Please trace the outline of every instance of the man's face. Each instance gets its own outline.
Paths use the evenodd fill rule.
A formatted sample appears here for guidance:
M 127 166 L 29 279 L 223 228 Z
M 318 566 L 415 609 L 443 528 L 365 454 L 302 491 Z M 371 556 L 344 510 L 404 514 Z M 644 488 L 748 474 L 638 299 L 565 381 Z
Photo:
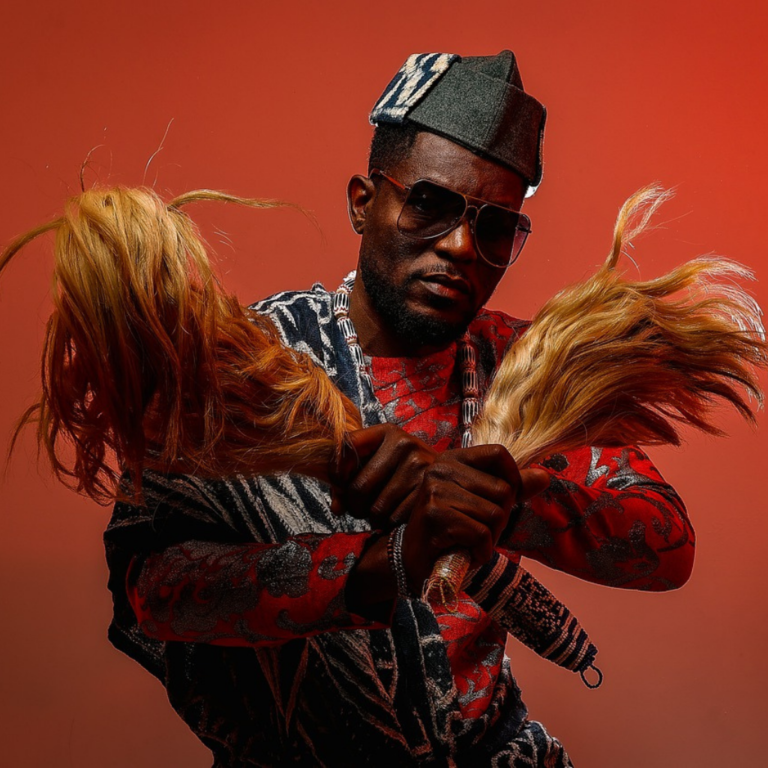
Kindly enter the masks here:
M 406 193 L 381 177 L 376 177 L 372 196 L 366 205 L 362 219 L 359 270 L 370 307 L 390 332 L 413 348 L 443 346 L 460 335 L 493 293 L 505 270 L 488 264 L 478 255 L 468 220 L 463 220 L 453 231 L 431 240 L 415 240 L 398 231 L 397 222 Z M 437 135 L 425 132 L 418 134 L 408 158 L 393 167 L 381 170 L 408 187 L 420 179 L 426 179 L 473 197 L 519 211 L 524 197 L 524 183 L 516 173 Z

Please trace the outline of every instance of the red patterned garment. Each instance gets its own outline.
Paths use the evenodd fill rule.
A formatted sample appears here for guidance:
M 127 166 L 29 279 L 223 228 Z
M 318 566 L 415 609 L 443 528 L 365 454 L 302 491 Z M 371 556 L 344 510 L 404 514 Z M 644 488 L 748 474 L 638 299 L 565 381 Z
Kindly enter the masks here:
M 692 565 L 694 536 L 682 502 L 640 449 L 630 447 L 619 449 L 586 448 L 550 457 L 541 464 L 553 475 L 549 489 L 523 506 L 519 520 L 499 551 L 516 562 L 522 553 L 549 566 L 600 584 L 652 590 L 670 589 L 685 583 Z M 460 447 L 461 374 L 454 343 L 448 349 L 423 358 L 370 358 L 375 392 L 388 419 L 440 451 Z M 506 633 L 465 594 L 455 614 L 433 605 L 447 649 L 463 716 L 476 718 L 488 706 L 501 665 Z M 486 353 L 494 354 L 496 367 L 506 349 L 526 327 L 504 313 L 484 312 L 470 325 L 470 335 Z

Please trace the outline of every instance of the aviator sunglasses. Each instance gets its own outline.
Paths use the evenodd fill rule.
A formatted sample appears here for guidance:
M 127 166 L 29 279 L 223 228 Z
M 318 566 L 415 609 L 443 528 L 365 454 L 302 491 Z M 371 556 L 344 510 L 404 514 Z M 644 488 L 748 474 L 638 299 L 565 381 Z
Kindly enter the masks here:
M 477 253 L 491 266 L 505 268 L 514 263 L 521 251 L 531 230 L 530 218 L 525 214 L 468 196 L 425 179 L 418 180 L 411 185 L 406 185 L 377 169 L 371 169 L 370 177 L 379 176 L 407 194 L 397 221 L 398 230 L 408 237 L 418 240 L 428 240 L 440 237 L 452 231 L 467 217 L 469 221 Z

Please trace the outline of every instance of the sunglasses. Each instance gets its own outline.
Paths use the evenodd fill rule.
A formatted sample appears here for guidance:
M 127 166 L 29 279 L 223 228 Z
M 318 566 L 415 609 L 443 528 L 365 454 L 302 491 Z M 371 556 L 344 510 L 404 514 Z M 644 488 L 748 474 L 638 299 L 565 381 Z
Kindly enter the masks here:
M 379 176 L 407 194 L 397 221 L 398 230 L 408 237 L 418 240 L 431 240 L 447 234 L 457 227 L 464 219 L 468 218 L 476 250 L 483 260 L 494 267 L 505 268 L 514 263 L 521 251 L 531 230 L 530 218 L 525 214 L 468 196 L 423 178 L 410 185 L 406 185 L 377 169 L 371 169 L 370 177 Z

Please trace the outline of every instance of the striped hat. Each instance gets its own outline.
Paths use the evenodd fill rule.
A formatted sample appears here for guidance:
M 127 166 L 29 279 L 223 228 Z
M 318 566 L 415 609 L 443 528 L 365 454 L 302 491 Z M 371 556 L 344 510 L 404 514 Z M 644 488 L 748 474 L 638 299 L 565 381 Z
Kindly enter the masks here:
M 542 148 L 546 111 L 543 105 L 524 91 L 514 54 L 507 49 L 495 56 L 463 57 L 455 54 L 433 53 L 411 55 L 389 84 L 371 112 L 370 120 L 373 125 L 412 123 L 426 130 L 445 137 L 518 173 L 529 184 L 528 197 L 534 192 L 542 179 Z

